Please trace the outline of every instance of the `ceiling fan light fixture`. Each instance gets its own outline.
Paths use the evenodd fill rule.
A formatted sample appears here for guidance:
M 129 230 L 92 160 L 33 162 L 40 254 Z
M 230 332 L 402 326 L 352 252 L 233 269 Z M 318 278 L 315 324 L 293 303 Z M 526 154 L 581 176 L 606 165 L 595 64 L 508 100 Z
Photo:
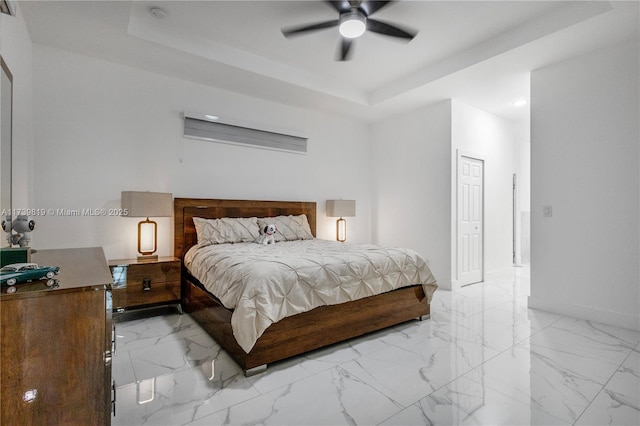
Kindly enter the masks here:
M 366 27 L 366 17 L 361 13 L 357 11 L 350 11 L 352 12 L 345 13 L 340 16 L 339 32 L 343 37 L 352 39 L 357 38 L 364 34 Z

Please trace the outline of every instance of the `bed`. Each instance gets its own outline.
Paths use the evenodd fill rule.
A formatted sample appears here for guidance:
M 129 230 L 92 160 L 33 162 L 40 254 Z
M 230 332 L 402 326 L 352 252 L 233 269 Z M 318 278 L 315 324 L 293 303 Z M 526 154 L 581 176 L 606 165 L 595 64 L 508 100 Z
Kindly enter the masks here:
M 261 253 L 274 253 L 272 249 L 295 251 L 302 246 L 306 251 L 337 250 L 332 246 L 325 247 L 325 241 L 312 239 L 316 234 L 316 204 L 311 202 L 264 201 L 176 198 L 174 202 L 174 220 L 175 256 L 182 260 L 182 306 L 222 347 L 244 371 L 247 376 L 263 372 L 268 364 L 407 321 L 428 318 L 430 311 L 429 300 L 437 285 L 427 266 L 425 271 L 420 270 L 421 283 L 405 283 L 401 288 L 391 289 L 385 288 L 385 292 L 340 303 L 319 306 L 288 316 L 276 317 L 256 333 L 255 339 L 250 342 L 234 337 L 234 310 L 237 330 L 237 318 L 242 306 L 231 307 L 225 293 L 215 297 L 210 291 L 218 282 L 209 277 L 203 276 L 193 264 L 194 252 L 210 250 L 227 260 L 228 254 L 220 255 L 220 250 L 227 246 L 242 254 L 255 257 L 255 252 L 264 249 L 259 244 L 245 243 L 199 248 L 195 219 L 200 227 L 203 220 L 229 218 L 297 217 L 305 215 L 311 237 L 308 241 L 278 243 Z M 371 248 L 371 253 L 377 253 Z

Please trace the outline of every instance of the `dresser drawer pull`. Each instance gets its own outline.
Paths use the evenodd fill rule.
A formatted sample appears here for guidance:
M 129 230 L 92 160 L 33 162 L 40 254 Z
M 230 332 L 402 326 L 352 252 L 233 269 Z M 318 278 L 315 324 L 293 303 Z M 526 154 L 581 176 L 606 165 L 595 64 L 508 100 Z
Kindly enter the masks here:
M 115 381 L 113 381 L 112 384 L 112 400 L 111 402 L 112 406 L 112 411 L 114 417 L 116 414 L 116 390 Z
M 151 291 L 151 279 L 149 278 L 145 278 L 142 283 L 143 291 Z
M 115 324 L 113 324 L 112 327 L 112 332 L 111 347 L 111 351 L 114 357 L 116 354 L 116 337 Z

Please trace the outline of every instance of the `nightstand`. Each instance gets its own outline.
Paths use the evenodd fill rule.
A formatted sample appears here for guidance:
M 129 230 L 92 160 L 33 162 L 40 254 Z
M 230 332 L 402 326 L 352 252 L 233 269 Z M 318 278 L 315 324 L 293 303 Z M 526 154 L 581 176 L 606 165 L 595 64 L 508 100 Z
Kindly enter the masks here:
M 139 261 L 135 259 L 110 260 L 109 264 L 113 277 L 113 310 L 120 313 L 130 309 L 136 309 L 153 307 L 165 305 L 174 305 L 182 315 L 181 300 L 181 284 L 180 280 L 181 270 L 181 263 L 179 259 L 174 257 L 160 257 L 156 260 L 150 261 Z

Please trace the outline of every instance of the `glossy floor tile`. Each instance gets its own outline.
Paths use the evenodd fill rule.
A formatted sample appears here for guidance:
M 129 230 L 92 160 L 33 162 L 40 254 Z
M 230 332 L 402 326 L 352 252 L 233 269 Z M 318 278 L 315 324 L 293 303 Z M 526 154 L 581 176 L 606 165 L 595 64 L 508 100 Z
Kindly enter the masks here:
M 433 300 L 431 320 L 413 321 L 272 365 L 262 374 L 247 378 L 222 349 L 187 315 L 170 314 L 116 323 L 117 351 L 113 364 L 113 375 L 117 390 L 116 415 L 112 417 L 112 425 L 533 425 L 640 425 L 640 333 L 526 308 L 529 285 L 527 268 L 516 268 L 490 275 L 484 283 L 468 286 L 457 292 L 438 290 Z

